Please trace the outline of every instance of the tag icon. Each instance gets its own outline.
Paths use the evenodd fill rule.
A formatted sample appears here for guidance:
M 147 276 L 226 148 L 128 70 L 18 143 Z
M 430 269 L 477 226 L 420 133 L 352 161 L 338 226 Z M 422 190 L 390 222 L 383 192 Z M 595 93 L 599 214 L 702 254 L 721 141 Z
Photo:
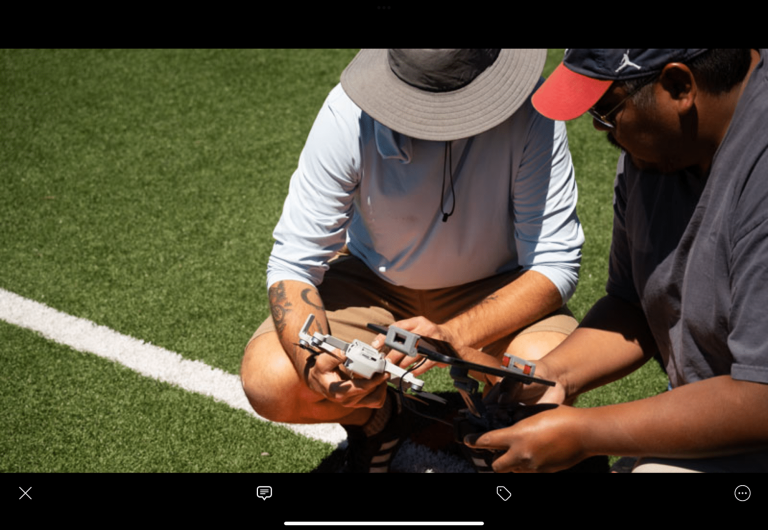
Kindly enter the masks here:
M 511 494 L 507 489 L 506 487 L 502 486 L 497 486 L 497 491 L 496 489 L 497 494 L 503 501 L 507 501 L 511 496 Z

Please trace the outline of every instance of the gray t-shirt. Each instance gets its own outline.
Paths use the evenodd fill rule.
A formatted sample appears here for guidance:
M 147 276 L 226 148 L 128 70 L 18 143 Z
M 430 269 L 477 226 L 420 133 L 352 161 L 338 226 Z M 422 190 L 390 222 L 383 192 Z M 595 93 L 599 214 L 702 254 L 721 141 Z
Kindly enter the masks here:
M 768 78 L 764 64 L 765 52 L 761 50 L 761 59 L 741 97 L 727 133 L 715 155 L 709 176 L 697 176 L 689 172 L 666 175 L 636 168 L 628 156 L 622 155 L 619 161 L 615 186 L 613 235 L 607 289 L 608 293 L 642 306 L 673 387 L 720 375 L 730 375 L 735 379 L 768 383 Z

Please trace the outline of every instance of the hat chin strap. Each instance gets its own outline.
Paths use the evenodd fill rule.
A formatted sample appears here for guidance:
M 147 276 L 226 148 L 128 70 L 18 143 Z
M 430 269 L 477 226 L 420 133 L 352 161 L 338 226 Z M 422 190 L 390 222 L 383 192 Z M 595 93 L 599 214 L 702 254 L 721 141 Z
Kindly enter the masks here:
M 441 189 L 440 211 L 443 215 L 442 222 L 447 222 L 448 217 L 454 213 L 456 200 L 454 187 L 453 176 L 452 151 L 452 146 L 450 141 L 446 141 L 445 144 L 444 165 L 443 178 Z M 446 212 L 444 208 L 445 181 L 446 171 L 449 175 L 451 187 L 451 207 L 449 212 Z

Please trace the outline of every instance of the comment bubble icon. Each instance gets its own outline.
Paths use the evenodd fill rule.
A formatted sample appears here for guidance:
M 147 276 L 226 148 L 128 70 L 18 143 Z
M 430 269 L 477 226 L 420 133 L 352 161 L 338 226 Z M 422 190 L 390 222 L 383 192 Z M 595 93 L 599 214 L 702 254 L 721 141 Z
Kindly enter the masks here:
M 261 499 L 265 500 L 271 497 L 272 495 L 272 487 L 270 486 L 259 486 L 257 489 L 257 497 Z

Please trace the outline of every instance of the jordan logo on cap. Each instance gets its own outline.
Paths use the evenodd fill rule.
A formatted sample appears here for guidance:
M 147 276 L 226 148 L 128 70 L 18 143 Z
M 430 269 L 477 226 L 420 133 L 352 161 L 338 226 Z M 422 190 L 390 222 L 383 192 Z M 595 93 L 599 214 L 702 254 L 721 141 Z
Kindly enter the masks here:
M 632 66 L 639 70 L 643 68 L 640 66 L 632 62 L 629 58 L 629 50 L 627 50 L 627 51 L 623 56 L 622 61 L 620 65 L 615 71 L 615 72 L 619 72 L 628 66 Z

